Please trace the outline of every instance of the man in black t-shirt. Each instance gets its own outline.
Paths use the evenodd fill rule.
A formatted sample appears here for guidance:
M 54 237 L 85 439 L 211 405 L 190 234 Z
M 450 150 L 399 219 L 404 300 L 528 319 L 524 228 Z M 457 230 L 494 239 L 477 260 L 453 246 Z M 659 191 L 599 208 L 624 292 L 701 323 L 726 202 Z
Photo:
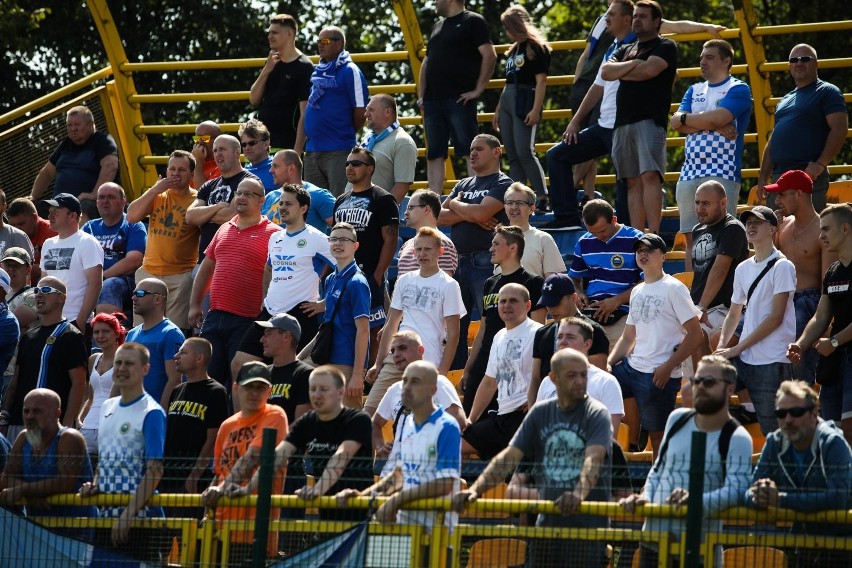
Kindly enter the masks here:
M 221 384 L 208 376 L 207 369 L 212 353 L 211 343 L 204 338 L 190 338 L 183 343 L 174 358 L 175 367 L 185 380 L 171 392 L 167 410 L 166 435 L 164 449 L 164 473 L 158 489 L 163 493 L 200 493 L 199 488 L 207 487 L 212 479 L 211 465 L 217 432 L 222 422 L 229 416 L 227 391 Z
M 288 14 L 277 14 L 270 17 L 267 33 L 270 50 L 265 64 L 251 88 L 249 100 L 252 105 L 259 107 L 258 117 L 269 129 L 271 137 L 271 146 L 280 149 L 293 149 L 300 154 L 304 149 L 305 136 L 304 131 L 304 114 L 310 92 L 311 84 L 310 80 L 314 67 L 308 58 L 295 45 L 295 39 L 298 33 L 298 25 L 294 17 Z
M 542 290 L 543 279 L 526 271 L 521 267 L 520 260 L 523 255 L 524 243 L 523 231 L 519 227 L 511 226 L 496 226 L 491 248 L 491 263 L 499 265 L 502 272 L 487 279 L 484 286 L 483 297 L 483 315 L 465 367 L 461 384 L 464 395 L 463 406 L 466 414 L 470 413 L 475 396 L 486 370 L 491 347 L 494 337 L 505 325 L 498 312 L 498 294 L 504 285 L 514 283 L 522 285 L 528 290 L 532 306 L 537 306 Z M 543 307 L 536 307 L 527 314 L 530 318 L 540 323 L 544 322 L 547 310 Z M 497 409 L 496 396 L 488 406 L 487 410 Z
M 355 260 L 367 279 L 371 292 L 369 323 L 371 332 L 369 366 L 374 363 L 378 345 L 377 334 L 386 321 L 385 303 L 386 275 L 398 245 L 399 213 L 398 205 L 394 197 L 384 189 L 372 184 L 372 175 L 375 170 L 375 158 L 369 150 L 359 147 L 353 147 L 346 160 L 346 175 L 353 188 L 336 199 L 333 216 L 335 223 L 347 222 L 356 229 L 359 246 L 355 254 Z
M 265 360 L 272 360 L 271 373 L 272 390 L 267 403 L 276 405 L 285 410 L 290 425 L 310 409 L 308 382 L 312 368 L 296 358 L 297 348 L 301 335 L 301 328 L 297 319 L 286 313 L 279 313 L 267 321 L 255 321 L 255 325 L 259 326 L 264 331 L 260 340 Z
M 845 203 L 830 205 L 820 213 L 820 236 L 827 251 L 838 255 L 838 260 L 829 267 L 824 276 L 822 294 L 815 314 L 800 337 L 788 347 L 787 356 L 794 365 L 801 360 L 803 348 L 813 345 L 822 358 L 821 363 L 830 363 L 832 356 L 838 368 L 821 376 L 819 366 L 817 370 L 817 381 L 821 381 L 820 398 L 820 415 L 823 419 L 839 421 L 848 443 L 852 438 L 852 347 L 852 257 L 852 206 Z M 824 336 L 830 325 L 830 337 Z
M 438 15 L 444 17 L 433 26 L 427 47 L 427 53 L 421 65 L 418 84 L 419 92 L 418 105 L 423 112 L 427 143 L 427 174 L 429 189 L 442 195 L 445 172 L 444 163 L 448 155 L 448 141 L 452 139 L 456 156 L 466 156 L 469 175 L 473 175 L 472 160 L 468 153 L 471 142 L 478 132 L 476 100 L 484 91 L 493 73 L 497 58 L 486 20 L 478 14 L 465 10 L 464 0 L 445 0 L 436 4 Z
M 617 93 L 615 129 L 613 134 L 612 157 L 619 178 L 627 179 L 629 216 L 634 227 L 642 231 L 646 224 L 651 232 L 659 233 L 662 207 L 662 181 L 666 168 L 665 144 L 673 82 L 676 77 L 678 53 L 676 44 L 671 40 L 660 36 L 659 31 L 662 20 L 662 10 L 655 0 L 641 0 L 636 5 L 631 26 L 639 41 L 619 48 L 610 60 L 601 66 L 601 78 L 609 81 L 620 80 L 620 86 Z

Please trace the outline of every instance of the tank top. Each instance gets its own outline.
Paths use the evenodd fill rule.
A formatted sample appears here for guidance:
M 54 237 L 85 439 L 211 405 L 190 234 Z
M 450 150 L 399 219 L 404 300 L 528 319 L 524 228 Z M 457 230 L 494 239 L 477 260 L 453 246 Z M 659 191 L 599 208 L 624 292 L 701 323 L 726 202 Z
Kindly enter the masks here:
M 96 369 L 102 357 L 102 353 L 99 353 L 94 363 L 90 378 L 90 384 L 93 389 L 93 398 L 91 406 L 85 418 L 81 428 L 87 443 L 89 453 L 96 453 L 98 448 L 97 441 L 97 433 L 99 425 L 100 409 L 104 401 L 108 400 L 113 383 L 113 367 L 101 375 Z

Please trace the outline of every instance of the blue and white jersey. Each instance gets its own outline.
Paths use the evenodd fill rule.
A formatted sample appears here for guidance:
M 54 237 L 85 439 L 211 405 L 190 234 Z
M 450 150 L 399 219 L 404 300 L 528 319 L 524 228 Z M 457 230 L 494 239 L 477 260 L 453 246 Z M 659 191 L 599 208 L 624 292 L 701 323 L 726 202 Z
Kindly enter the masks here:
M 331 257 L 329 243 L 326 235 L 310 225 L 306 225 L 303 229 L 294 233 L 282 230 L 275 233 L 269 238 L 267 264 L 271 268 L 272 274 L 266 297 L 263 302 L 266 309 L 270 314 L 284 313 L 305 301 L 318 302 L 320 277 L 327 267 L 335 267 L 335 260 Z
M 102 404 L 99 431 L 98 472 L 98 486 L 102 493 L 134 494 L 144 474 L 147 462 L 151 460 L 163 460 L 165 437 L 166 414 L 160 405 L 146 392 L 139 397 L 128 404 L 121 403 L 121 397 L 110 398 Z M 158 507 L 141 509 L 138 516 L 162 516 L 162 510 Z M 114 517 L 120 515 L 124 507 L 104 509 L 103 516 Z
M 689 113 L 696 113 L 708 111 L 721 107 L 729 111 L 734 117 L 733 123 L 737 130 L 737 139 L 729 140 L 714 130 L 700 131 L 687 135 L 685 142 L 685 161 L 682 168 L 680 179 L 685 180 L 712 176 L 739 182 L 741 178 L 742 157 L 744 136 L 752 111 L 752 98 L 749 85 L 730 76 L 720 83 L 712 84 L 707 81 L 690 86 L 683 98 L 679 110 Z
M 569 273 L 572 278 L 589 278 L 586 294 L 590 301 L 598 301 L 618 295 L 640 281 L 641 271 L 636 263 L 633 243 L 644 233 L 625 224 L 605 243 L 587 231 L 575 244 L 574 257 Z M 620 309 L 629 311 L 629 305 L 623 304 Z
M 400 445 L 396 460 L 396 467 L 400 467 L 403 477 L 403 490 L 415 488 L 434 479 L 453 478 L 453 493 L 460 491 L 461 433 L 457 421 L 438 407 L 424 424 L 418 426 L 415 422 L 413 414 L 409 414 L 397 429 L 395 445 Z M 431 511 L 411 511 L 399 510 L 396 522 L 403 524 L 417 524 L 427 527 L 427 532 L 434 525 L 436 513 Z M 457 513 L 446 513 L 445 524 L 451 527 L 457 523 L 458 517 Z

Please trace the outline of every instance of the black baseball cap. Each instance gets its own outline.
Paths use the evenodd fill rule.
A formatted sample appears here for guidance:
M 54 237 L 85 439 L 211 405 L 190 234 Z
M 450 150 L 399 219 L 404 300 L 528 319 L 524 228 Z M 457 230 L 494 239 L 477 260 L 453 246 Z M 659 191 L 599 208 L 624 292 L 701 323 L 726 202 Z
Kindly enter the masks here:
M 62 207 L 76 213 L 81 214 L 82 210 L 80 202 L 77 197 L 67 193 L 60 193 L 52 199 L 44 201 L 49 205 L 55 207 Z
M 657 249 L 665 253 L 668 251 L 668 247 L 662 237 L 654 233 L 646 233 L 633 243 L 633 251 L 636 252 L 640 246 L 645 246 L 651 249 Z
M 749 216 L 753 216 L 761 220 L 768 222 L 774 226 L 778 227 L 778 220 L 774 211 L 770 207 L 759 205 L 754 207 L 749 211 L 743 212 L 740 216 L 740 220 L 744 225 L 749 217 Z

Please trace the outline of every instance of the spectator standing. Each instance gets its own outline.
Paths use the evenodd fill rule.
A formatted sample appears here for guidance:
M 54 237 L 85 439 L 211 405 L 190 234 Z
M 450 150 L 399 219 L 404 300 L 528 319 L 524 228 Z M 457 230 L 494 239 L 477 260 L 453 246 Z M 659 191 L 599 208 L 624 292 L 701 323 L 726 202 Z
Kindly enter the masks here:
M 774 397 L 781 383 L 792 377 L 792 368 L 786 356 L 787 346 L 795 340 L 795 313 L 792 296 L 796 288 L 795 266 L 772 244 L 779 225 L 775 213 L 766 206 L 757 206 L 739 216 L 745 225 L 748 242 L 754 247 L 755 255 L 739 264 L 736 269 L 730 309 L 723 324 L 722 333 L 716 353 L 734 361 L 741 382 L 748 390 L 754 404 L 761 430 L 765 436 L 774 430 Z M 732 347 L 727 347 L 741 319 L 743 324 L 738 343 Z
M 385 299 L 387 292 L 387 273 L 398 245 L 399 211 L 397 202 L 385 189 L 373 184 L 372 177 L 377 164 L 371 151 L 354 146 L 347 157 L 345 164 L 346 177 L 352 184 L 352 189 L 339 196 L 335 202 L 334 215 L 335 223 L 346 222 L 353 226 L 358 234 L 359 245 L 355 257 L 359 267 L 367 279 L 371 290 L 371 298 L 369 319 L 371 347 L 369 360 L 371 364 L 375 361 L 378 344 L 377 333 L 386 322 Z
M 9 274 L 0 267 L 0 369 L 5 370 L 14 355 L 17 344 L 20 338 L 20 327 L 16 317 L 9 307 L 7 301 L 12 293 L 11 280 Z
M 405 226 L 416 231 L 424 227 L 438 229 L 438 219 L 441 209 L 441 200 L 439 195 L 429 190 L 418 190 L 411 195 L 405 210 Z M 414 249 L 414 238 L 405 241 L 398 252 L 397 275 L 399 277 L 405 274 L 420 269 Z M 451 277 L 455 274 L 458 267 L 458 253 L 451 239 L 441 232 L 443 251 L 438 260 L 439 267 Z
M 830 205 L 820 213 L 820 237 L 827 252 L 838 255 L 838 260 L 829 267 L 823 279 L 820 300 L 815 314 L 802 333 L 787 349 L 787 357 L 794 363 L 799 363 L 805 346 L 814 345 L 821 357 L 834 359 L 839 365 L 825 377 L 821 378 L 820 401 L 821 416 L 826 420 L 839 421 L 847 441 L 852 440 L 852 352 L 849 345 L 852 340 L 852 263 L 852 209 L 848 204 Z M 822 337 L 831 325 L 830 337 Z
M 29 238 L 32 246 L 32 282 L 37 282 L 41 276 L 40 262 L 41 254 L 41 248 L 46 239 L 56 235 L 55 231 L 51 229 L 49 221 L 40 217 L 33 202 L 27 198 L 16 198 L 10 203 L 6 213 L 10 225 L 25 232 Z
M 564 273 L 567 269 L 561 254 L 552 236 L 548 233 L 540 230 L 530 225 L 530 218 L 536 208 L 536 194 L 532 189 L 516 181 L 508 189 L 504 197 L 504 209 L 511 225 L 518 227 L 522 230 L 525 242 L 523 258 L 520 263 L 526 271 L 537 276 L 544 278 L 557 273 Z
M 689 290 L 678 280 L 663 271 L 667 247 L 662 238 L 649 232 L 634 242 L 634 248 L 637 266 L 644 271 L 644 281 L 636 286 L 630 294 L 630 312 L 627 316 L 623 334 L 611 350 L 608 361 L 614 376 L 618 379 L 625 399 L 635 398 L 641 425 L 647 431 L 655 456 L 659 450 L 667 418 L 674 409 L 676 396 L 680 389 L 682 372 L 681 365 L 699 345 L 703 337 L 699 322 L 699 314 L 689 295 Z M 639 427 L 631 413 L 632 408 L 625 404 L 630 430 L 638 433 Z
M 189 186 L 196 164 L 193 155 L 183 150 L 175 150 L 169 158 L 167 177 L 161 178 L 141 196 L 133 201 L 128 208 L 127 217 L 128 222 L 135 223 L 141 221 L 147 216 L 149 220 L 148 239 L 141 267 L 136 271 L 135 278 L 138 282 L 148 278 L 157 278 L 164 282 L 168 289 L 168 301 L 166 305 L 166 312 L 171 320 L 182 330 L 190 330 L 187 318 L 192 282 L 192 272 L 198 261 L 199 228 L 186 221 L 187 210 L 195 201 L 197 192 Z M 141 319 L 134 318 L 134 325 L 140 325 Z
M 86 106 L 80 105 L 68 110 L 66 114 L 66 127 L 67 135 L 53 152 L 34 180 L 29 197 L 34 203 L 45 195 L 51 182 L 55 180 L 52 197 L 57 198 L 61 194 L 71 194 L 81 202 L 82 208 L 81 218 L 84 222 L 98 217 L 95 201 L 97 189 L 104 183 L 116 181 L 118 174 L 118 155 L 116 143 L 111 135 L 97 131 L 92 113 Z
M 17 371 L 6 392 L 0 413 L 0 432 L 14 439 L 22 428 L 23 422 L 22 410 L 24 397 L 34 388 L 49 388 L 60 396 L 62 413 L 60 419 L 63 425 L 75 428 L 86 394 L 88 349 L 83 334 L 62 315 L 67 293 L 64 283 L 55 277 L 43 277 L 36 288 L 36 308 L 41 318 L 41 326 L 30 330 L 21 338 L 18 348 Z
M 435 4 L 438 16 L 443 17 L 433 27 L 428 41 L 426 56 L 422 62 L 418 79 L 418 104 L 424 116 L 427 144 L 427 174 L 429 189 L 442 195 L 446 161 L 448 155 L 448 141 L 452 140 L 456 156 L 466 157 L 469 176 L 479 175 L 473 167 L 473 157 L 467 153 L 478 131 L 476 101 L 482 95 L 493 73 L 497 58 L 485 19 L 477 13 L 465 10 L 465 0 L 447 0 Z
M 149 350 L 149 363 L 144 382 L 146 392 L 161 404 L 163 408 L 167 408 L 172 390 L 181 382 L 181 377 L 174 364 L 175 354 L 186 338 L 179 328 L 165 316 L 167 301 L 168 289 L 162 281 L 155 279 L 145 279 L 138 283 L 133 293 L 133 312 L 141 317 L 142 323 L 129 331 L 126 340 L 144 345 Z
M 79 230 L 81 207 L 77 198 L 69 194 L 59 194 L 54 199 L 46 201 L 50 206 L 49 220 L 52 228 L 57 231 L 57 235 L 46 240 L 42 249 L 41 267 L 43 274 L 60 279 L 67 288 L 67 300 L 64 304 L 63 315 L 81 331 L 86 331 L 86 325 L 94 310 L 103 285 L 104 252 L 97 240 L 90 235 Z
M 842 92 L 834 85 L 818 78 L 818 59 L 816 50 L 808 44 L 798 44 L 791 49 L 788 68 L 797 88 L 784 96 L 775 108 L 775 124 L 771 136 L 764 149 L 758 180 L 759 196 L 767 199 L 767 205 L 774 207 L 773 195 L 767 195 L 762 188 L 788 170 L 804 170 L 814 181 L 813 193 L 814 207 L 820 212 L 826 205 L 825 197 L 829 183 L 828 166 L 842 148 L 847 137 L 848 115 Z
M 327 189 L 320 188 L 302 179 L 302 161 L 298 153 L 292 150 L 282 150 L 277 152 L 273 158 L 270 170 L 277 188 L 267 193 L 262 208 L 262 214 L 278 225 L 283 227 L 285 223 L 281 218 L 279 210 L 282 187 L 286 184 L 301 185 L 310 195 L 310 205 L 306 222 L 326 235 L 333 224 L 333 213 L 335 198 Z
M 369 96 L 366 81 L 361 71 L 345 49 L 345 35 L 342 29 L 331 25 L 321 31 L 317 42 L 320 59 L 310 78 L 311 88 L 304 116 L 304 128 L 306 137 L 305 152 L 305 178 L 312 183 L 321 187 L 327 187 L 335 197 L 342 195 L 346 184 L 345 158 L 356 141 L 356 134 L 364 124 L 364 112 Z
M 509 40 L 513 42 L 506 52 L 505 74 L 506 84 L 494 113 L 492 124 L 496 131 L 500 132 L 504 141 L 509 164 L 509 177 L 518 182 L 529 182 L 537 196 L 536 207 L 543 212 L 550 211 L 543 170 L 535 152 L 535 142 L 537 125 L 541 118 L 552 49 L 541 32 L 533 23 L 527 10 L 519 5 L 512 5 L 501 14 L 501 20 Z
M 409 134 L 401 127 L 397 117 L 397 106 L 395 100 L 389 94 L 377 94 L 370 99 L 365 110 L 365 123 L 367 132 L 360 145 L 372 153 L 376 162 L 376 168 L 373 174 L 375 184 L 391 193 L 399 204 L 407 194 L 414 180 L 417 156 L 417 146 Z M 351 182 L 346 189 L 351 190 Z
M 99 313 L 92 319 L 93 343 L 101 352 L 90 355 L 87 366 L 89 381 L 87 388 L 87 396 L 81 414 L 83 418 L 80 430 L 85 439 L 88 452 L 96 457 L 98 452 L 98 435 L 101 407 L 105 401 L 111 397 L 112 390 L 115 386 L 113 381 L 114 359 L 118 347 L 124 342 L 126 333 L 122 326 L 123 317 L 119 318 L 116 314 Z
M 468 419 L 468 425 L 464 430 L 462 449 L 464 455 L 476 453 L 482 458 L 489 459 L 501 452 L 508 444 L 524 417 L 526 411 L 527 395 L 532 369 L 532 351 L 535 335 L 541 324 L 528 318 L 531 303 L 529 291 L 521 284 L 511 283 L 502 287 L 499 292 L 498 309 L 505 328 L 498 331 L 491 346 L 486 371 L 475 393 Z M 497 415 L 485 412 L 497 393 Z
M 686 237 L 686 251 L 692 248 L 692 229 L 697 223 L 694 204 L 696 189 L 707 181 L 716 181 L 724 187 L 727 200 L 727 212 L 735 217 L 742 177 L 741 173 L 744 136 L 750 119 L 752 108 L 751 91 L 747 84 L 731 76 L 730 71 L 733 61 L 733 48 L 726 40 L 715 39 L 704 43 L 699 61 L 703 82 L 692 85 L 686 92 L 677 111 L 671 116 L 670 125 L 673 130 L 685 135 L 685 159 L 676 190 L 680 219 L 680 230 Z M 687 256 L 685 271 L 691 271 L 691 258 Z
M 5 215 L 8 209 L 5 192 L 0 188 L 0 255 L 2 255 L 7 248 L 15 247 L 24 248 L 32 257 L 33 251 L 33 247 L 27 234 L 22 230 L 12 225 L 5 222 Z
M 9 290 L 2 289 L 8 311 L 16 319 L 21 337 L 30 329 L 40 325 L 39 315 L 36 309 L 35 292 L 33 287 L 28 284 L 29 280 L 31 258 L 27 250 L 17 247 L 8 247 L 4 253 L 0 262 L 0 266 L 8 275 Z M 0 366 L 3 373 L 3 381 L 0 387 L 0 403 L 13 377 L 17 363 L 17 340 L 12 341 L 12 327 L 10 322 L 6 322 L 8 346 L 3 349 L 4 355 L 0 359 L 10 358 L 5 367 Z
M 601 79 L 621 81 L 616 101 L 616 115 L 612 155 L 618 177 L 628 179 L 628 206 L 632 225 L 642 231 L 647 225 L 650 232 L 659 233 L 662 208 L 662 182 L 666 167 L 665 140 L 674 79 L 677 71 L 678 49 L 674 41 L 659 35 L 663 14 L 659 4 L 653 0 L 639 0 L 634 10 L 632 28 L 637 38 L 636 42 L 619 48 L 608 62 L 601 65 Z
M 130 223 L 127 219 L 124 210 L 127 202 L 123 188 L 117 184 L 110 182 L 97 189 L 97 207 L 100 218 L 89 221 L 83 225 L 82 231 L 95 237 L 103 250 L 104 257 L 103 268 L 103 285 L 94 311 L 107 313 L 122 312 L 129 299 L 135 283 L 134 276 L 137 269 L 142 266 L 147 240 L 147 231 L 141 222 Z
M 266 194 L 276 188 L 270 169 L 272 160 L 269 154 L 270 150 L 270 134 L 265 124 L 256 119 L 251 119 L 239 127 L 238 136 L 241 141 L 241 147 L 247 163 L 244 169 L 260 179 L 264 187 Z
M 562 515 L 539 514 L 535 526 L 604 528 L 609 524 L 608 517 L 576 515 L 579 505 L 585 501 L 608 501 L 610 494 L 612 433 L 607 408 L 586 394 L 588 361 L 582 354 L 571 349 L 564 349 L 554 355 L 551 373 L 557 388 L 557 397 L 531 408 L 506 448 L 493 457 L 484 471 L 468 489 L 453 496 L 453 506 L 460 511 L 466 504 L 474 502 L 490 488 L 502 483 L 522 461 L 540 464 L 534 474 L 537 480 L 539 499 L 553 501 Z M 606 547 L 604 543 L 571 539 L 551 540 L 532 539 L 527 559 L 531 566 L 543 565 L 551 559 L 558 558 L 561 565 L 575 568 L 606 565 Z
M 300 154 L 304 149 L 305 136 L 304 129 L 304 117 L 311 86 L 310 78 L 314 68 L 307 56 L 296 48 L 295 42 L 298 31 L 298 25 L 294 17 L 288 14 L 276 14 L 270 17 L 267 35 L 270 50 L 263 68 L 250 89 L 249 103 L 258 108 L 258 117 L 269 129 L 272 148 L 293 149 Z
M 214 142 L 221 134 L 221 130 L 218 124 L 210 120 L 200 123 L 195 130 L 195 134 L 192 138 L 194 145 L 191 152 L 196 162 L 199 167 L 193 172 L 192 187 L 198 189 L 208 181 L 221 176 L 220 166 L 215 158 L 214 149 Z
M 348 407 L 360 409 L 362 405 L 364 371 L 367 360 L 369 339 L 370 287 L 355 260 L 355 252 L 360 246 L 355 228 L 347 223 L 337 223 L 328 238 L 331 255 L 336 261 L 336 268 L 325 280 L 324 314 L 323 321 L 330 324 L 334 339 L 328 363 L 346 376 L 344 404 Z M 299 359 L 311 364 L 310 356 L 317 336 L 299 353 Z M 308 306 L 309 314 L 315 315 L 318 306 Z

